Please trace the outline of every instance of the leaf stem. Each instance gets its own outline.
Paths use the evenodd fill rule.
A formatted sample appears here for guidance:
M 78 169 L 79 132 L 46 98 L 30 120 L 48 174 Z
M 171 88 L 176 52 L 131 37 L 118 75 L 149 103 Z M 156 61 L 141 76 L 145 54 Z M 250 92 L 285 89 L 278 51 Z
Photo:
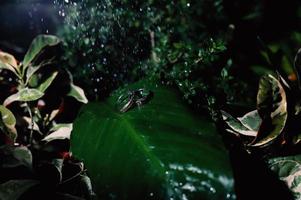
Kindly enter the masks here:
M 33 131 L 34 125 L 32 112 L 30 107 L 28 103 L 26 101 L 25 105 L 26 103 L 26 107 L 28 111 L 30 119 L 31 119 L 30 124 L 31 122 L 30 127 L 30 131 L 29 140 L 29 144 L 32 144 L 33 136 Z

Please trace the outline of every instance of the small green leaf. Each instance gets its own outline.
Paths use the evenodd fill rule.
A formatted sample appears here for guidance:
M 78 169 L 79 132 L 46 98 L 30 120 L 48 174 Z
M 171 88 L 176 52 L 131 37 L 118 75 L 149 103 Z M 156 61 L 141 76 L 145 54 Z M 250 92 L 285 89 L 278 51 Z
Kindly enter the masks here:
M 251 129 L 243 124 L 242 121 L 239 120 L 231 116 L 231 115 L 224 111 L 222 111 L 221 110 L 223 119 L 231 129 L 238 133 L 243 135 L 255 137 L 257 134 L 257 130 Z M 247 123 L 246 120 L 247 122 L 246 116 L 245 116 L 241 118 L 245 118 L 244 121 L 245 125 Z
M 43 140 L 44 141 L 49 142 L 53 140 L 59 140 L 66 139 L 70 139 L 70 136 L 73 128 L 73 124 L 72 123 L 70 124 L 58 124 L 50 130 L 53 131 L 53 132 L 46 136 Z
M 51 84 L 56 77 L 58 73 L 57 71 L 53 73 L 52 74 L 52 75 L 45 80 L 38 88 L 39 91 L 43 92 L 47 91 L 46 90 Z
M 26 54 L 23 61 L 23 65 L 24 69 L 23 70 L 27 68 L 30 63 L 34 60 L 41 51 L 44 48 L 48 46 L 53 46 L 57 45 L 60 41 L 61 40 L 57 37 L 52 35 L 39 35 L 34 39 L 29 48 L 29 49 Z
M 33 120 L 29 117 L 24 116 L 23 119 L 28 123 L 28 127 L 26 128 L 34 130 L 41 134 L 42 136 L 42 134 L 38 125 L 35 121 L 31 121 Z
M 42 67 L 40 66 L 30 66 L 27 68 L 26 75 L 26 83 L 28 83 L 34 74 L 36 72 Z
M 8 97 L 4 102 L 4 106 L 6 106 L 10 104 L 15 101 L 22 101 L 26 102 L 30 101 L 34 101 L 40 98 L 44 95 L 44 93 L 36 89 L 24 88 L 22 89 L 16 93 Z
M 0 114 L 3 123 L 6 128 L 6 133 L 9 139 L 10 137 L 11 141 L 15 141 L 15 140 L 17 136 L 17 131 L 15 127 L 16 123 L 16 119 L 11 111 L 5 107 L 1 105 L 0 106 Z
M 27 191 L 34 186 L 40 183 L 36 180 L 21 180 L 17 179 L 19 180 L 10 180 L 0 185 L 0 199 L 5 200 L 14 200 L 18 199 Z
M 53 59 L 45 59 L 47 60 L 43 60 L 39 65 L 32 66 L 28 66 L 26 70 L 26 83 L 27 83 L 31 80 L 33 75 L 39 70 L 43 67 L 48 65 L 52 63 L 53 61 Z
M 300 154 L 295 156 L 291 156 L 283 157 L 273 158 L 269 160 L 268 161 L 269 168 L 278 175 L 279 179 L 280 179 L 285 182 L 294 195 L 296 200 L 301 198 L 301 158 Z
M 15 126 L 16 122 L 16 120 L 13 114 L 10 110 L 5 107 L 1 105 L 0 106 L 0 112 L 2 117 L 2 121 L 3 121 L 5 125 L 10 126 Z
M 68 92 L 68 96 L 69 96 L 73 97 L 80 102 L 84 103 L 84 104 L 88 103 L 88 99 L 87 99 L 83 90 L 83 89 L 77 86 L 72 83 L 71 84 L 71 88 L 69 94 Z

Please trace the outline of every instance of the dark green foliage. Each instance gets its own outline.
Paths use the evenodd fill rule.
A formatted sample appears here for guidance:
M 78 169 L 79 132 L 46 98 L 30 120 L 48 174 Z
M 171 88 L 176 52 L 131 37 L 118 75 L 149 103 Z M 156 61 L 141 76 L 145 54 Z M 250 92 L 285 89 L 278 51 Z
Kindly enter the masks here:
M 228 76 L 221 77 L 221 69 L 227 65 L 225 57 L 227 40 L 229 35 L 222 0 L 216 1 L 175 1 L 167 2 L 148 0 L 150 1 L 128 1 L 124 0 L 114 1 L 100 1 L 90 0 L 88 1 L 80 1 L 75 4 L 71 3 L 67 5 L 66 24 L 61 32 L 65 42 L 66 52 L 63 59 L 71 66 L 70 70 L 74 75 L 75 79 L 81 83 L 92 98 L 104 97 L 113 89 L 119 86 L 139 79 L 144 76 L 153 76 L 158 77 L 166 83 L 176 85 L 183 93 L 185 98 L 191 102 L 200 99 L 195 103 L 199 106 L 202 104 L 206 105 L 206 97 L 219 90 L 214 88 L 220 88 L 220 93 L 224 93 L 223 88 L 228 92 L 230 97 L 234 93 L 227 80 Z M 222 78 L 224 80 L 223 84 L 218 84 Z M 214 16 L 207 15 L 214 12 Z

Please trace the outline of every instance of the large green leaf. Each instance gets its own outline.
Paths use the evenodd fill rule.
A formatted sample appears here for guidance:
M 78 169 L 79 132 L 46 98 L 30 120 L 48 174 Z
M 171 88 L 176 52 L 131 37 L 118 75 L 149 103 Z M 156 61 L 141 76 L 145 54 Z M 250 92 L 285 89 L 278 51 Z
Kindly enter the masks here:
M 301 155 L 297 155 L 295 156 L 291 156 L 274 158 L 269 160 L 268 163 L 271 170 L 275 172 L 281 180 L 285 182 L 290 189 L 294 195 L 296 200 L 299 200 L 301 197 Z
M 4 101 L 3 105 L 6 106 L 10 104 L 15 101 L 22 101 L 26 102 L 30 101 L 34 101 L 40 98 L 45 94 L 39 90 L 35 89 L 28 88 L 24 88 L 22 89 L 16 93 L 10 96 Z
M 23 70 L 28 67 L 28 66 L 36 57 L 40 53 L 42 49 L 48 46 L 53 46 L 57 45 L 60 41 L 61 40 L 57 37 L 52 35 L 40 35 L 36 37 L 31 44 L 23 60 L 23 65 L 24 69 Z
M 287 117 L 287 106 L 286 95 L 284 89 L 281 84 L 276 78 L 271 75 L 267 75 L 262 77 L 259 84 L 259 88 L 257 96 L 257 110 L 263 121 L 262 122 L 259 130 L 257 136 L 253 142 L 252 146 L 260 146 L 265 145 L 271 142 L 279 136 L 285 126 Z
M 127 88 L 117 92 L 105 102 L 90 103 L 83 107 L 79 116 L 75 122 L 71 138 L 71 145 L 72 153 L 77 157 L 84 160 L 97 193 L 100 199 L 191 199 L 211 199 L 236 199 L 233 190 L 233 178 L 227 151 L 224 146 L 220 136 L 212 123 L 204 117 L 195 114 L 182 103 L 181 98 L 176 92 L 169 88 L 145 82 L 139 82 Z M 153 96 L 149 102 L 133 108 L 125 112 L 121 112 L 116 105 L 116 101 L 121 94 L 128 94 L 129 88 L 145 88 L 153 92 Z

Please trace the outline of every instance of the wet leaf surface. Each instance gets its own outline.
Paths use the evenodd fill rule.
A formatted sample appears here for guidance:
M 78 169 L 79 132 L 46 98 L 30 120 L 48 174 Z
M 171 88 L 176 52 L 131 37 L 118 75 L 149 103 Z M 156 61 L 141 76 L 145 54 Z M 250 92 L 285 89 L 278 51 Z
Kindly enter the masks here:
M 94 188 L 99 198 L 110 199 L 229 199 L 235 199 L 233 188 L 234 182 L 227 151 L 213 124 L 205 118 L 193 114 L 182 102 L 177 93 L 170 88 L 158 86 L 147 81 L 137 83 L 117 92 L 105 102 L 97 103 L 90 103 L 83 107 L 81 113 L 75 122 L 71 138 L 71 148 L 74 155 L 84 161 L 91 177 Z M 134 107 L 123 114 L 117 109 L 116 102 L 120 94 L 126 94 L 130 90 L 144 88 L 153 92 L 153 98 L 147 103 Z

